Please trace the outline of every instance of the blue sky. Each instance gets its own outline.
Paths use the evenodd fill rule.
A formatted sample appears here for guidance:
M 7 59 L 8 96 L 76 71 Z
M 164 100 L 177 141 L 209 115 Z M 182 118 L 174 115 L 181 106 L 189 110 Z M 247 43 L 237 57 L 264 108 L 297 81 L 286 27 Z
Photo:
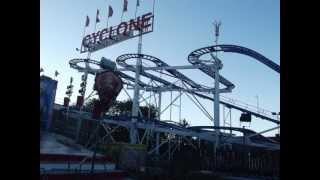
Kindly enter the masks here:
M 171 65 L 189 65 L 187 55 L 196 49 L 212 45 L 214 41 L 212 21 L 219 19 L 222 23 L 219 40 L 219 44 L 231 44 L 243 46 L 257 51 L 278 64 L 280 64 L 280 3 L 276 0 L 197 0 L 156 0 L 154 32 L 148 34 L 143 37 L 143 43 L 142 52 L 159 58 Z M 75 49 L 80 47 L 86 15 L 90 17 L 91 23 L 86 33 L 90 33 L 94 30 L 93 25 L 97 8 L 100 8 L 100 18 L 102 22 L 97 25 L 97 30 L 106 27 L 107 8 L 109 4 L 113 7 L 114 13 L 108 24 L 114 26 L 120 23 L 122 4 L 122 0 L 77 0 L 72 1 L 58 0 L 41 0 L 40 19 L 40 66 L 45 70 L 44 74 L 53 77 L 55 69 L 59 71 L 56 102 L 62 102 L 69 78 L 73 76 L 75 88 L 72 100 L 74 102 L 78 93 L 81 74 L 69 67 L 68 61 L 73 58 L 84 58 L 86 54 L 80 54 Z M 257 61 L 247 56 L 236 54 L 219 53 L 224 66 L 220 73 L 237 86 L 232 93 L 223 94 L 223 96 L 234 98 L 253 105 L 257 104 L 257 94 L 259 98 L 259 106 L 271 111 L 280 112 L 280 75 Z M 119 56 L 126 53 L 136 53 L 138 40 L 135 38 L 96 52 L 90 58 L 98 60 L 103 56 L 114 60 Z M 183 106 L 182 113 L 182 118 L 186 118 L 193 125 L 213 125 L 205 116 L 201 114 L 187 97 L 183 95 L 182 102 Z M 209 85 L 213 85 L 214 81 L 198 70 L 182 70 L 181 72 L 190 77 L 195 81 Z M 260 131 L 275 126 L 271 123 L 254 118 L 250 126 L 253 130 Z M 152 11 L 152 0 L 141 0 L 141 5 L 138 11 L 138 16 Z M 134 17 L 136 0 L 129 0 L 128 12 L 124 14 L 123 20 L 128 20 Z M 232 111 L 232 121 L 234 126 L 239 126 L 239 112 Z M 206 100 L 201 100 L 209 112 L 213 113 L 213 103 Z M 169 92 L 163 98 L 163 108 L 168 104 Z M 92 76 L 88 85 L 87 95 L 92 89 Z M 178 120 L 177 107 L 173 111 L 174 120 Z M 169 119 L 169 111 L 163 115 L 163 119 Z M 118 99 L 125 99 L 126 95 L 122 92 Z M 273 134 L 278 131 L 274 131 L 266 134 Z

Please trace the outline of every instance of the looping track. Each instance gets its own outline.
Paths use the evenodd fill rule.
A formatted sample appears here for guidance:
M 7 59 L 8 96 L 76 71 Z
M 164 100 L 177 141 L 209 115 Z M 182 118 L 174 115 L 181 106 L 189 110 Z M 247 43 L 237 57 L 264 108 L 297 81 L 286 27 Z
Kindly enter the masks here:
M 124 67 L 128 67 L 135 68 L 132 66 L 127 64 L 126 61 L 126 60 L 139 58 L 153 62 L 157 67 L 169 67 L 169 65 L 157 58 L 149 55 L 143 54 L 123 54 L 116 59 L 116 62 L 120 65 Z M 179 79 L 180 79 L 188 84 L 193 88 L 203 88 L 202 86 L 196 83 L 178 71 L 174 69 L 169 69 L 165 71 L 169 72 L 172 75 Z M 145 72 L 142 72 L 142 75 L 147 75 L 148 78 L 150 74 L 146 74 Z
M 197 64 L 201 63 L 199 59 L 199 57 L 203 55 L 208 53 L 217 52 L 221 51 L 226 52 L 238 53 L 249 56 L 257 60 L 275 71 L 279 73 L 280 73 L 280 66 L 264 56 L 257 52 L 248 48 L 240 46 L 234 45 L 217 45 L 213 46 L 210 46 L 198 49 L 190 53 L 188 57 L 188 61 L 192 64 Z
M 250 49 L 244 47 L 233 45 L 217 45 L 213 46 L 210 46 L 198 49 L 192 52 L 188 56 L 188 60 L 190 64 L 196 65 L 200 65 L 199 69 L 206 74 L 213 78 L 214 78 L 214 72 L 211 67 L 201 62 L 200 57 L 205 54 L 222 51 L 225 52 L 240 53 L 251 57 L 255 59 L 277 72 L 280 73 L 280 66 L 262 55 Z M 169 67 L 169 65 L 157 58 L 149 55 L 143 54 L 124 54 L 118 57 L 117 57 L 116 61 L 119 65 L 134 71 L 135 67 L 126 63 L 127 60 L 140 58 L 154 63 L 158 67 Z M 277 124 L 280 124 L 280 121 L 274 118 L 267 115 L 252 111 L 247 109 L 224 101 L 219 102 L 229 108 L 236 109 L 242 112 L 246 112 L 251 114 L 259 118 L 264 119 Z M 174 69 L 167 69 L 165 70 L 176 78 L 181 80 L 189 85 L 195 89 L 207 89 L 207 88 L 193 81 L 178 71 Z M 161 83 L 166 86 L 170 86 L 174 89 L 185 89 L 159 77 L 141 70 L 141 75 Z M 80 70 L 86 70 L 76 64 L 83 62 L 88 62 L 96 65 L 100 65 L 100 62 L 94 60 L 86 59 L 72 59 L 69 63 L 72 68 Z M 226 89 L 233 89 L 235 86 L 231 82 L 224 78 L 225 77 L 220 76 L 220 82 L 226 86 Z M 135 82 L 135 78 L 132 77 L 122 72 L 118 71 L 119 76 L 132 82 Z M 189 92 L 199 97 L 214 101 L 213 97 L 196 92 Z M 139 85 L 142 87 L 146 87 L 155 88 L 143 82 L 139 81 Z M 94 74 L 94 69 L 93 71 L 88 73 Z

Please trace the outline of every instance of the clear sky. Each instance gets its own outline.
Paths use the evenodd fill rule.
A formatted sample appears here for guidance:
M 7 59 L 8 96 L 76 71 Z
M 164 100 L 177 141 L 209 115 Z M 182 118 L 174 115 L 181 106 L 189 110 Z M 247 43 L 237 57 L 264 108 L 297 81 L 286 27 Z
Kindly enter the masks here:
M 280 1 L 274 0 L 155 0 L 155 15 L 154 32 L 148 34 L 143 37 L 143 43 L 142 52 L 157 57 L 171 65 L 190 65 L 187 60 L 188 54 L 199 48 L 213 45 L 214 39 L 212 22 L 219 19 L 222 23 L 219 40 L 219 44 L 230 44 L 243 46 L 254 50 L 262 54 L 276 63 L 280 65 Z M 97 30 L 106 27 L 107 11 L 108 5 L 113 6 L 114 14 L 109 20 L 109 25 L 116 26 L 120 21 L 123 0 L 68 0 L 41 0 L 40 19 L 40 67 L 44 68 L 44 74 L 53 78 L 55 70 L 59 71 L 56 102 L 61 103 L 71 75 L 74 79 L 75 90 L 71 100 L 75 102 L 79 87 L 81 74 L 70 68 L 68 63 L 71 58 L 85 58 L 87 54 L 80 54 L 74 49 L 79 48 L 83 34 L 86 14 L 90 17 L 90 24 L 86 33 L 91 33 L 94 28 L 93 24 L 97 8 L 99 8 L 101 22 L 97 26 Z M 280 75 L 274 71 L 250 57 L 238 54 L 219 53 L 224 66 L 220 73 L 237 86 L 232 93 L 223 94 L 223 96 L 234 98 L 252 105 L 256 105 L 258 96 L 259 106 L 268 110 L 278 112 L 280 111 Z M 92 54 L 91 58 L 99 61 L 102 56 L 114 60 L 119 56 L 126 53 L 136 53 L 138 40 L 135 38 L 101 50 Z M 182 118 L 186 118 L 192 125 L 213 125 L 184 94 L 182 98 Z M 214 81 L 198 70 L 181 70 L 181 72 L 191 77 L 194 81 L 208 85 L 213 85 Z M 253 117 L 253 122 L 249 126 L 255 130 L 259 131 L 276 126 L 273 124 Z M 139 15 L 152 11 L 152 0 L 140 0 Z M 128 10 L 123 17 L 124 21 L 134 17 L 136 0 L 128 0 Z M 234 126 L 240 126 L 239 119 L 240 112 L 232 110 L 232 122 Z M 206 100 L 201 100 L 213 117 L 213 103 Z M 169 102 L 170 94 L 166 93 L 162 101 L 163 109 Z M 178 108 L 173 108 L 172 112 L 173 120 L 178 121 Z M 87 94 L 92 91 L 92 76 L 87 88 Z M 117 99 L 127 99 L 126 95 L 122 92 Z M 169 120 L 169 110 L 162 117 Z M 278 132 L 274 131 L 265 134 L 269 135 Z M 246 126 L 250 124 L 241 124 Z

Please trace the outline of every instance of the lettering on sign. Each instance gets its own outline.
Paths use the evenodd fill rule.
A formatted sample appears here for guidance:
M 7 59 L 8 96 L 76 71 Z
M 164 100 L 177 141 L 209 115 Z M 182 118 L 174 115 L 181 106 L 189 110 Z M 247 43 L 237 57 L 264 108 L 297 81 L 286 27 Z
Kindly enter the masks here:
M 142 35 L 153 31 L 153 21 L 154 17 L 152 13 L 146 13 L 140 17 L 140 16 L 135 19 L 131 19 L 130 21 L 125 22 L 121 22 L 119 25 L 111 27 L 106 28 L 88 35 L 83 38 L 82 42 L 82 46 L 81 53 L 89 52 L 93 52 L 123 41 L 136 37 L 141 33 Z

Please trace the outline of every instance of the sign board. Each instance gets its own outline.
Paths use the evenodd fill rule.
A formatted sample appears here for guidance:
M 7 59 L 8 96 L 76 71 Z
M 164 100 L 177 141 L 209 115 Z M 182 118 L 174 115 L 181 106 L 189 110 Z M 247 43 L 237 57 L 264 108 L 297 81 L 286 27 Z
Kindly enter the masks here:
M 97 32 L 88 35 L 83 38 L 82 43 L 81 53 L 89 52 L 93 52 L 126 40 L 131 39 L 140 35 L 141 33 L 141 35 L 152 32 L 153 30 L 153 23 L 154 17 L 152 13 L 147 13 L 143 15 L 136 18 L 126 22 L 121 22 L 118 26 L 108 27 Z

